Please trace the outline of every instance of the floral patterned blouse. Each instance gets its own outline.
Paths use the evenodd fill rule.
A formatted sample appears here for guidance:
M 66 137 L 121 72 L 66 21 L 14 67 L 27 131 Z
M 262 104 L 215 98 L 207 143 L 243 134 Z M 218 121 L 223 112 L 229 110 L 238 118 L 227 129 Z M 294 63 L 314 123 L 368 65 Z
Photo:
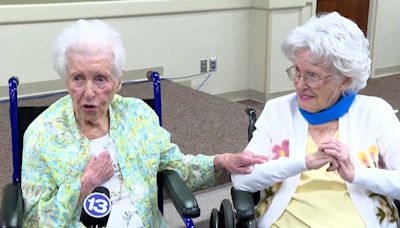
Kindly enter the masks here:
M 24 227 L 82 227 L 79 221 L 82 205 L 77 205 L 80 193 L 80 179 L 86 165 L 90 159 L 90 140 L 81 135 L 74 116 L 71 99 L 68 95 L 57 101 L 32 122 L 25 133 L 24 140 L 22 174 L 22 190 L 25 207 L 24 222 Z M 168 227 L 157 205 L 157 190 L 156 177 L 158 171 L 170 169 L 178 171 L 189 187 L 199 188 L 213 185 L 215 181 L 213 162 L 213 156 L 196 155 L 183 155 L 177 146 L 170 142 L 170 134 L 158 124 L 158 118 L 154 111 L 141 100 L 133 98 L 125 98 L 116 94 L 109 108 L 110 118 L 110 126 L 109 135 L 114 141 L 124 183 L 131 199 L 135 204 L 136 210 L 145 227 Z

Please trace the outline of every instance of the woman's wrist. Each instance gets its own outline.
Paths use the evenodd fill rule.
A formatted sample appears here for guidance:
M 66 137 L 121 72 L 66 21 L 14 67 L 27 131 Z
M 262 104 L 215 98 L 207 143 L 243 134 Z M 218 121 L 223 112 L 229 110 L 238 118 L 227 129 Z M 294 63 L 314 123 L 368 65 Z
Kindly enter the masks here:
M 79 202 L 82 203 L 84 198 L 93 191 L 94 187 L 93 184 L 91 184 L 88 178 L 84 175 L 80 178 L 81 187 L 80 192 Z
M 217 172 L 223 169 L 224 167 L 224 162 L 226 154 L 225 153 L 223 154 L 218 154 L 214 156 L 214 161 L 213 159 L 214 167 L 214 171 Z
M 218 154 L 214 156 L 214 170 L 215 178 L 218 179 L 222 174 L 225 168 L 223 165 L 223 161 L 225 156 L 225 154 Z

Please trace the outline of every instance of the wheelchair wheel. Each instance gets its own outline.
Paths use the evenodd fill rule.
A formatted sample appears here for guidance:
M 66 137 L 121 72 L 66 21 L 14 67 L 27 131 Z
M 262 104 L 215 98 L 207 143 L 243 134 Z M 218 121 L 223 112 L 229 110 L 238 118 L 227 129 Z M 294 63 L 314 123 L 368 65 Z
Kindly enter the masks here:
M 224 228 L 234 228 L 234 215 L 232 207 L 232 205 L 228 199 L 224 199 L 221 204 L 219 214 L 219 227 Z
M 218 228 L 219 222 L 219 217 L 218 213 L 219 213 L 217 209 L 215 208 L 213 208 L 211 213 L 209 227 L 212 228 Z

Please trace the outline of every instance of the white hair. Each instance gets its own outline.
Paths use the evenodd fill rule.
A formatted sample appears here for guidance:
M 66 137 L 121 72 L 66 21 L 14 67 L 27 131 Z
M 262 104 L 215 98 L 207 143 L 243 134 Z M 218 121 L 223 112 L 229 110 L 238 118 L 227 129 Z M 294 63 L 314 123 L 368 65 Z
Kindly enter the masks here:
M 89 54 L 94 51 L 109 52 L 113 55 L 113 72 L 115 77 L 119 79 L 122 75 L 123 69 L 126 59 L 125 51 L 120 36 L 120 34 L 108 25 L 99 20 L 86 20 L 80 19 L 73 24 L 65 28 L 57 38 L 54 47 L 53 52 L 54 68 L 61 78 L 65 80 L 67 78 L 68 70 L 68 61 L 67 57 L 68 53 L 73 51 L 80 53 Z
M 311 53 L 311 63 L 325 67 L 342 76 L 352 78 L 352 82 L 348 89 L 343 92 L 348 92 L 352 91 L 356 92 L 365 87 L 370 74 L 371 62 L 368 47 L 369 43 L 360 29 L 354 22 L 342 16 L 337 12 L 311 17 L 305 24 L 294 29 L 288 36 L 282 45 L 282 51 L 289 60 L 294 61 L 296 52 L 301 49 L 308 49 Z

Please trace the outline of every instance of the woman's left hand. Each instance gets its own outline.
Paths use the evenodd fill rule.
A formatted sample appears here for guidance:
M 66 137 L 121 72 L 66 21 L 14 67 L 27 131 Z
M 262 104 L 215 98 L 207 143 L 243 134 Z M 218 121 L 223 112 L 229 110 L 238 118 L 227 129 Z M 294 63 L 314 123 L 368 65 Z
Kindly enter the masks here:
M 214 163 L 214 167 L 217 169 L 223 168 L 227 171 L 231 173 L 244 174 L 248 174 L 252 172 L 252 170 L 251 166 L 255 164 L 259 164 L 263 163 L 268 160 L 268 157 L 264 155 L 257 155 L 249 151 L 242 151 L 244 152 L 236 153 L 237 154 L 229 153 L 219 154 L 215 156 Z
M 347 145 L 344 144 L 337 140 L 333 139 L 330 140 L 326 142 L 325 142 L 320 145 L 319 150 L 320 150 L 336 159 L 339 165 L 337 169 L 338 172 L 341 177 L 346 181 L 350 183 L 352 183 L 354 178 L 355 173 L 355 169 L 349 155 L 349 151 Z

